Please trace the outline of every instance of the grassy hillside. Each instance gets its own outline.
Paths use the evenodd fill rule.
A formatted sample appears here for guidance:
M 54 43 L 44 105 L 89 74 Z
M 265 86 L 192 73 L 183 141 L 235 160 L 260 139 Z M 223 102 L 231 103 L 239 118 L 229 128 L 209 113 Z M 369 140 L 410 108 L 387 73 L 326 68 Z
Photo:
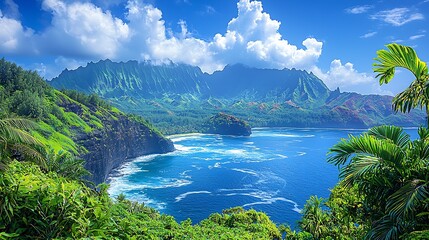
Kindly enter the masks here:
M 141 117 L 128 115 L 111 106 L 94 94 L 87 95 L 73 91 L 58 91 L 53 88 L 34 72 L 24 70 L 13 63 L 7 62 L 3 58 L 0 62 L 0 117 L 22 117 L 34 120 L 38 126 L 32 133 L 42 144 L 56 152 L 62 150 L 85 159 L 87 168 L 92 172 L 92 179 L 99 183 L 103 181 L 112 168 L 116 167 L 126 159 L 149 153 L 160 153 L 173 150 L 172 142 L 161 135 L 159 131 Z M 141 147 L 136 148 L 128 142 L 133 141 Z
M 50 87 L 34 72 L 30 72 L 2 59 L 0 63 L 0 222 L 0 239 L 228 239 L 281 239 L 280 230 L 264 213 L 236 208 L 226 210 L 222 213 L 214 213 L 210 217 L 195 225 L 189 220 L 179 223 L 171 216 L 161 214 L 155 210 L 138 203 L 129 201 L 120 196 L 114 200 L 107 195 L 107 185 L 103 184 L 94 189 L 89 187 L 82 178 L 85 174 L 80 160 L 76 160 L 71 156 L 92 154 L 90 148 L 85 145 L 85 137 L 90 137 L 89 143 L 97 145 L 98 137 L 112 141 L 117 145 L 122 141 L 120 137 L 132 140 L 122 128 L 130 129 L 147 135 L 148 144 L 169 146 L 155 129 L 140 117 L 125 115 L 115 108 L 111 107 L 94 95 L 86 95 L 72 91 L 59 92 Z M 32 123 L 26 119 L 33 119 L 37 125 L 32 132 L 33 137 L 26 135 L 24 123 Z M 120 129 L 120 135 L 103 134 L 111 130 Z M 24 154 L 30 152 L 35 154 Z

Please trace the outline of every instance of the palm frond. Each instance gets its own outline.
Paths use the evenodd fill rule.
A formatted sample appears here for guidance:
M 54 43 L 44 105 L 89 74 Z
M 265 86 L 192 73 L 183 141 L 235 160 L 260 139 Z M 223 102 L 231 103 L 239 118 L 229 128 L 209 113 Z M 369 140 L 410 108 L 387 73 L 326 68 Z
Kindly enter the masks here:
M 392 125 L 388 126 L 386 125 L 382 125 L 384 126 L 380 126 L 374 127 L 368 130 L 368 134 L 374 136 L 379 139 L 385 139 L 390 140 L 395 144 L 402 148 L 406 147 L 410 142 L 410 136 L 406 133 L 405 133 L 401 127 L 394 126 Z
M 378 139 L 374 136 L 365 133 L 357 137 L 353 136 L 349 136 L 349 140 L 343 140 L 335 145 L 331 148 L 328 154 L 328 162 L 338 166 L 346 163 L 348 159 L 353 159 L 350 157 L 357 155 L 365 155 L 377 157 L 381 160 L 387 165 L 396 169 L 400 169 L 402 164 L 401 161 L 405 157 L 405 153 L 401 147 L 393 143 L 392 141 L 384 139 Z
M 46 163 L 45 159 L 43 155 L 38 149 L 33 146 L 24 144 L 16 143 L 15 143 L 11 145 L 11 148 L 15 150 L 19 155 L 21 155 L 25 156 L 25 160 L 31 161 L 35 163 L 41 167 L 41 168 L 46 170 Z
M 16 142 L 33 145 L 43 146 L 43 144 L 26 131 L 37 128 L 37 124 L 30 120 L 27 119 L 11 118 L 8 119 L 0 119 L 0 135 L 8 142 Z
M 377 73 L 376 78 L 380 77 L 380 84 L 389 83 L 393 77 L 395 73 L 395 67 L 401 67 L 407 69 L 413 73 L 416 79 L 420 79 L 424 76 L 428 74 L 428 69 L 426 63 L 420 60 L 417 55 L 413 48 L 401 45 L 394 43 L 387 45 L 388 50 L 381 50 L 377 51 L 376 63 L 373 64 L 374 68 L 372 69 Z
M 0 119 L 0 129 L 9 128 L 7 127 L 12 127 L 20 129 L 27 130 L 37 129 L 38 127 L 38 125 L 33 121 L 28 119 L 22 118 L 7 118 L 3 119 Z
M 423 106 L 427 106 L 429 102 L 427 91 L 427 87 L 424 81 L 413 81 L 409 87 L 402 92 L 398 94 L 394 97 L 392 101 L 393 105 L 393 110 L 397 112 L 410 112 L 414 108 L 418 107 L 423 108 Z
M 422 180 L 416 179 L 411 181 L 410 181 L 398 190 L 388 198 L 387 203 L 387 210 L 396 217 L 405 217 L 414 214 L 424 202 L 426 200 L 429 198 L 428 186 L 428 182 Z
M 392 216 L 388 215 L 387 215 L 382 218 L 374 223 L 373 226 L 366 236 L 366 239 L 378 240 L 399 239 L 399 237 L 402 231 L 401 232 L 401 227 L 395 220 Z

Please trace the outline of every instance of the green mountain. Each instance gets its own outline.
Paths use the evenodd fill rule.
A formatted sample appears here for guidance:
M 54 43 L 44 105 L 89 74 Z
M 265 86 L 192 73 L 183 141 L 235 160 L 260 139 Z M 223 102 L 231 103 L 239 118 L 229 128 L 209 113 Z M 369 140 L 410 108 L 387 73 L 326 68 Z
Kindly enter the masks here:
M 210 89 L 210 96 L 221 99 L 234 99 L 247 101 L 272 102 L 282 103 L 288 101 L 302 107 L 318 107 L 322 105 L 331 93 L 324 83 L 314 75 L 305 71 L 291 69 L 293 70 L 286 69 L 282 70 L 270 69 L 261 69 L 251 68 L 240 64 L 232 65 L 228 65 L 221 71 L 214 72 L 212 75 L 205 75 L 208 84 Z
M 134 61 L 115 63 L 108 60 L 96 62 L 72 71 L 66 70 L 49 83 L 57 89 L 73 89 L 87 93 L 96 93 L 123 111 L 135 113 L 144 117 L 165 133 L 199 132 L 203 130 L 204 123 L 212 116 L 221 111 L 239 117 L 255 127 L 281 127 L 285 126 L 304 127 L 356 127 L 363 128 L 383 124 L 395 124 L 405 126 L 417 126 L 423 123 L 425 116 L 422 111 L 414 111 L 410 114 L 396 114 L 390 109 L 392 96 L 362 95 L 355 93 L 343 93 L 338 90 L 330 91 L 323 82 L 313 74 L 306 71 L 291 69 L 276 70 L 272 69 L 257 69 L 238 64 L 226 66 L 222 71 L 217 71 L 212 74 L 205 74 L 197 67 L 173 63 L 157 65 L 149 62 L 138 63 Z
M 103 182 L 111 170 L 128 159 L 151 153 L 164 153 L 174 150 L 172 142 L 164 137 L 150 124 L 140 117 L 125 114 L 105 102 L 95 95 L 87 95 L 74 91 L 65 91 L 61 92 L 48 85 L 36 72 L 26 71 L 14 64 L 1 59 L 0 64 L 0 118 L 17 116 L 34 119 L 38 125 L 38 129 L 32 133 L 47 147 L 56 152 L 63 150 L 67 151 L 84 159 L 86 168 L 92 173 L 91 180 L 97 183 Z
M 202 80 L 203 74 L 200 69 L 187 65 L 179 64 L 173 64 L 155 65 L 148 62 L 140 63 L 136 61 L 132 61 L 116 63 L 109 60 L 104 60 L 97 63 L 90 63 L 85 67 L 80 67 L 74 71 L 64 70 L 59 77 L 52 80 L 51 85 L 58 89 L 74 89 L 86 93 L 95 93 L 100 96 L 107 98 L 124 96 L 150 98 L 158 98 L 162 97 L 166 94 L 187 94 L 185 93 L 199 94 L 206 93 L 208 89 L 207 85 Z

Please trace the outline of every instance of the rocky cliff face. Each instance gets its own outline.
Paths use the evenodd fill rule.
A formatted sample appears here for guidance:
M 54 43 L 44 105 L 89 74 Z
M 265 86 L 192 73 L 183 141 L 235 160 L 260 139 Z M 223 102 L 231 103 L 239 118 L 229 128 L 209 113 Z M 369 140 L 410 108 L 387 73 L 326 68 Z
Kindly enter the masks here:
M 115 168 L 130 159 L 147 154 L 164 153 L 169 152 L 174 150 L 173 143 L 145 123 L 140 120 L 132 118 L 120 112 L 106 112 L 102 114 L 98 113 L 97 115 L 103 126 L 102 128 L 97 128 L 90 132 L 83 132 L 77 129 L 73 129 L 73 140 L 79 145 L 85 149 L 81 155 L 86 162 L 86 168 L 92 173 L 91 180 L 97 184 L 105 181 L 109 173 Z M 67 111 L 71 111 L 79 115 L 85 114 L 81 105 L 72 102 L 68 102 L 61 105 Z M 88 110 L 95 115 L 97 109 L 90 109 Z

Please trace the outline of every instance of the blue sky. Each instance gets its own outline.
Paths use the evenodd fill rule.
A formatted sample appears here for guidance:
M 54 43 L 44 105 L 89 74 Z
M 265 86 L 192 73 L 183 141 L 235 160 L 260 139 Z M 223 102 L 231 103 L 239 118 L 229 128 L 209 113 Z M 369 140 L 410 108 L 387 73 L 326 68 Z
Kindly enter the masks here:
M 296 0 L 144 0 L 92 0 L 0 0 L 0 56 L 29 69 L 36 70 L 47 79 L 57 76 L 64 68 L 73 69 L 92 61 L 108 58 L 115 61 L 146 60 L 162 63 L 170 60 L 199 66 L 205 73 L 222 69 L 226 64 L 243 63 L 250 66 L 265 68 L 295 68 L 311 71 L 319 77 L 332 89 L 339 87 L 343 91 L 354 91 L 365 94 L 395 94 L 407 87 L 413 78 L 404 70 L 398 71 L 398 75 L 390 84 L 380 87 L 372 72 L 373 59 L 377 50 L 392 42 L 414 47 L 422 60 L 429 61 L 429 41 L 428 30 L 429 0 L 391 0 L 387 1 L 343 0 L 308 1 Z

